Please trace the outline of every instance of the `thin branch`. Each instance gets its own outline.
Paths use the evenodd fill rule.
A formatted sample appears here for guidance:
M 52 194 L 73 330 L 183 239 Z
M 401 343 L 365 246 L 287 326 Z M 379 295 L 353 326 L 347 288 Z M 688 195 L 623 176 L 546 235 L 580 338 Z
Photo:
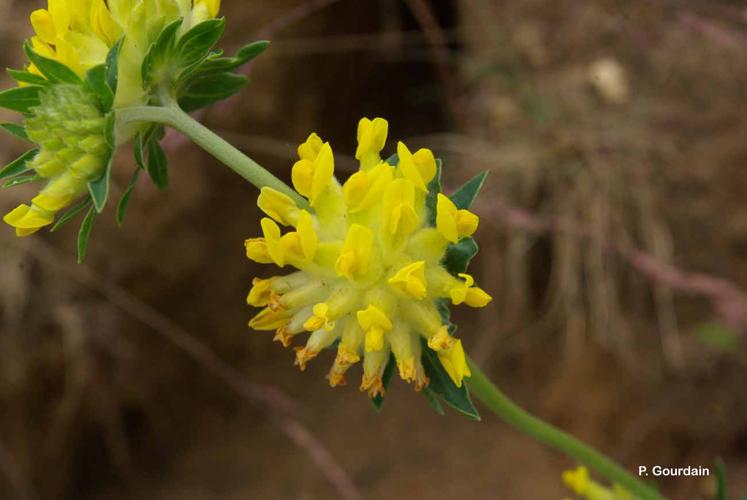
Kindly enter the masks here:
M 248 381 L 241 372 L 229 365 L 207 346 L 181 327 L 147 304 L 141 301 L 119 286 L 85 265 L 74 267 L 60 261 L 52 248 L 40 240 L 25 240 L 25 247 L 33 257 L 82 285 L 99 293 L 108 299 L 112 304 L 152 329 L 187 355 L 262 413 L 294 443 L 306 452 L 322 473 L 337 490 L 341 497 L 347 500 L 358 500 L 362 498 L 353 481 L 320 439 L 296 418 L 300 411 L 300 404 L 274 387 Z
M 683 270 L 659 260 L 643 251 L 613 242 L 606 242 L 607 250 L 615 253 L 629 265 L 652 282 L 670 287 L 678 293 L 703 296 L 711 302 L 714 309 L 726 326 L 743 333 L 747 332 L 747 296 L 734 284 L 725 279 L 701 272 Z M 540 216 L 521 208 L 511 206 L 502 201 L 492 200 L 488 203 L 484 201 L 477 210 L 489 216 L 485 218 L 536 234 L 543 234 L 553 232 L 561 232 L 583 239 L 591 239 L 591 235 L 572 221 L 558 216 Z

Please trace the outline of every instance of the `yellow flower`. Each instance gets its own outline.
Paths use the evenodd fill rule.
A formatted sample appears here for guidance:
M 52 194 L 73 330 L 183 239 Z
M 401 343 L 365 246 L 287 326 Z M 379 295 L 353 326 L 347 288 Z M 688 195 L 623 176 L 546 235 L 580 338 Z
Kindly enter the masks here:
M 634 496 L 618 484 L 614 484 L 611 489 L 591 479 L 588 469 L 582 465 L 573 470 L 564 471 L 562 475 L 562 479 L 566 486 L 576 494 L 588 500 L 634 500 Z
M 144 102 L 146 97 L 141 76 L 141 65 L 148 50 L 162 29 L 168 24 L 180 18 L 185 19 L 180 32 L 185 32 L 200 22 L 216 17 L 220 6 L 220 0 L 134 0 L 48 0 L 48 7 L 31 12 L 30 21 L 35 33 L 31 40 L 34 50 L 41 55 L 61 62 L 83 77 L 90 68 L 105 62 L 109 50 L 123 37 L 118 73 L 119 81 L 115 103 L 115 107 L 129 106 Z M 28 70 L 33 73 L 40 74 L 37 68 L 30 64 Z
M 299 161 L 293 165 L 292 178 L 295 189 L 308 199 L 315 213 L 302 210 L 287 196 L 264 187 L 257 203 L 269 217 L 261 220 L 263 237 L 246 240 L 247 257 L 258 262 L 292 266 L 299 270 L 289 275 L 255 280 L 247 302 L 263 309 L 249 324 L 259 330 L 276 329 L 275 339 L 287 347 L 302 332 L 311 332 L 304 346 L 296 349 L 296 363 L 301 369 L 324 349 L 336 345 L 337 356 L 327 377 L 331 386 L 344 385 L 346 371 L 354 364 L 362 360 L 363 374 L 360 388 L 373 397 L 384 393 L 383 373 L 392 354 L 400 377 L 420 389 L 429 383 L 422 361 L 423 349 L 434 350 L 444 370 L 458 387 L 470 373 L 461 341 L 451 336 L 438 311 L 439 300 L 482 308 L 492 299 L 468 275 L 452 276 L 440 265 L 449 244 L 474 233 L 476 216 L 465 210 L 457 210 L 451 202 L 440 201 L 441 226 L 435 228 L 428 226 L 426 199 L 428 186 L 437 174 L 433 153 L 423 148 L 414 154 L 402 143 L 397 144 L 399 163 L 396 167 L 381 161 L 380 155 L 386 140 L 388 125 L 383 118 L 359 121 L 357 157 L 361 168 L 341 186 L 334 176 L 334 161 L 331 146 L 314 133 L 298 148 Z M 278 223 L 291 228 L 284 235 Z

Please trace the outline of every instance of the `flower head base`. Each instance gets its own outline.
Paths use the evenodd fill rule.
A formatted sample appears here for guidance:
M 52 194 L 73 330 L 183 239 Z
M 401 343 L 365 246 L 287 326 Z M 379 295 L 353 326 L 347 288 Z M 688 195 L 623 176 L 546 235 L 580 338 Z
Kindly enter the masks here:
M 49 182 L 32 200 L 30 206 L 23 204 L 4 216 L 4 221 L 15 228 L 17 236 L 27 236 L 54 222 L 56 213 L 87 192 L 88 183 L 100 177 L 112 152 L 105 135 L 106 127 L 106 118 L 99 108 L 96 97 L 84 87 L 75 85 L 56 85 L 45 88 L 40 94 L 40 105 L 32 110 L 25 123 L 27 136 L 40 146 L 38 153 L 25 165 L 39 177 Z
M 269 188 L 263 188 L 257 204 L 269 217 L 262 220 L 262 237 L 246 240 L 247 257 L 257 262 L 296 267 L 299 271 L 267 279 L 255 279 L 247 303 L 264 309 L 249 322 L 252 329 L 276 331 L 275 339 L 288 347 L 300 333 L 311 333 L 304 346 L 296 349 L 296 364 L 302 369 L 325 348 L 335 348 L 337 353 L 328 377 L 331 386 L 344 385 L 346 371 L 354 364 L 362 360 L 363 374 L 360 388 L 376 398 L 385 392 L 387 367 L 391 362 L 402 379 L 421 389 L 428 385 L 431 368 L 423 363 L 433 358 L 448 381 L 461 389 L 464 378 L 470 375 L 461 341 L 451 336 L 447 322 L 438 309 L 443 301 L 483 308 L 491 299 L 468 274 L 453 275 L 441 264 L 449 245 L 472 235 L 477 227 L 478 217 L 439 193 L 436 214 L 429 214 L 426 198 L 436 197 L 438 168 L 433 154 L 425 148 L 413 153 L 402 143 L 397 144 L 398 155 L 385 163 L 380 156 L 389 129 L 386 120 L 364 118 L 359 122 L 357 156 L 361 167 L 342 186 L 334 176 L 334 159 L 331 146 L 314 133 L 299 148 L 299 161 L 293 166 L 292 177 L 295 190 L 308 199 L 314 213 L 301 208 L 287 196 Z M 432 228 L 427 222 L 434 219 L 442 222 Z M 278 224 L 292 228 L 283 235 Z M 433 353 L 432 357 L 423 356 L 426 351 Z
M 572 490 L 577 495 L 587 500 L 634 500 L 633 495 L 621 486 L 615 483 L 611 489 L 591 479 L 590 474 L 587 468 L 579 465 L 576 469 L 563 472 L 562 479 L 566 486 Z

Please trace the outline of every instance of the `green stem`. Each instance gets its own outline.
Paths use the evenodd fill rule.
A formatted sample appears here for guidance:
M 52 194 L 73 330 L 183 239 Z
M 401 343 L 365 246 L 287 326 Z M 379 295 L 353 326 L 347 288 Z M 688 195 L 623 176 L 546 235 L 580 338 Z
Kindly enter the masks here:
M 297 203 L 299 207 L 308 209 L 308 202 L 296 192 L 270 172 L 176 106 L 141 106 L 126 108 L 117 111 L 116 115 L 118 123 L 122 125 L 135 122 L 143 122 L 160 123 L 170 126 L 184 134 L 205 150 L 258 188 L 270 187 L 289 196 Z
M 467 360 L 472 374 L 470 378 L 465 379 L 472 394 L 503 420 L 514 427 L 540 442 L 567 454 L 589 467 L 613 482 L 621 485 L 640 500 L 660 500 L 664 498 L 654 489 L 635 477 L 613 461 L 565 432 L 535 417 L 518 406 L 497 388 L 475 364 L 472 360 Z

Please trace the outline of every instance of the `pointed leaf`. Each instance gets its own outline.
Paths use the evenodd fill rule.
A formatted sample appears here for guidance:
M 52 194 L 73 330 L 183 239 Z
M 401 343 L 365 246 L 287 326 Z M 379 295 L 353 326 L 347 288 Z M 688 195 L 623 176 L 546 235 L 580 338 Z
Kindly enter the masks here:
M 26 83 L 30 84 L 35 85 L 45 86 L 50 84 L 49 80 L 40 75 L 34 74 L 27 71 L 20 70 L 6 69 L 7 72 L 11 78 L 20 83 Z
M 124 222 L 131 197 L 134 191 L 139 175 L 142 170 L 140 168 L 136 168 L 131 178 L 131 179 L 122 195 L 118 204 L 116 218 L 117 224 L 121 227 Z
M 45 77 L 52 83 L 58 83 L 81 84 L 82 82 L 79 76 L 71 69 L 65 65 L 55 60 L 44 57 L 34 51 L 30 43 L 27 40 L 24 44 L 24 50 L 30 62 L 34 64 Z
M 101 64 L 90 69 L 86 74 L 86 82 L 98 99 L 100 103 L 102 111 L 107 112 L 111 110 L 114 100 L 114 94 L 108 84 L 105 65 Z
M 438 415 L 445 416 L 445 411 L 442 406 L 437 397 L 436 393 L 432 391 L 428 386 L 422 389 L 422 393 L 426 398 L 431 406 Z
M 422 362 L 426 374 L 430 380 L 428 388 L 442 399 L 450 406 L 459 412 L 467 416 L 476 420 L 480 420 L 480 416 L 472 402 L 465 384 L 460 387 L 456 386 L 443 367 L 436 353 L 429 348 L 425 340 L 421 339 L 423 346 Z
M 194 72 L 201 75 L 221 73 L 234 70 L 247 63 L 262 53 L 270 45 L 270 41 L 260 40 L 249 44 L 241 48 L 234 57 L 220 57 L 221 53 L 217 52 L 212 53 Z
M 12 135 L 20 139 L 24 140 L 28 142 L 32 142 L 27 134 L 24 126 L 19 124 L 13 123 L 0 123 L 0 127 Z
M 0 107 L 24 113 L 28 113 L 30 109 L 40 104 L 39 94 L 42 89 L 40 86 L 27 86 L 10 89 L 0 92 Z
M 230 73 L 221 73 L 217 74 L 191 79 L 186 89 L 179 93 L 179 105 L 187 112 L 196 110 L 225 99 L 235 94 L 243 88 L 248 81 L 247 76 Z
M 2 185 L 3 188 L 9 188 L 20 185 L 31 183 L 42 180 L 41 176 L 34 174 L 30 175 L 20 175 L 9 180 Z M 32 173 L 32 170 L 28 170 L 23 173 Z
M 154 139 L 149 141 L 147 146 L 148 150 L 148 155 L 147 172 L 154 183 L 159 190 L 165 190 L 168 186 L 168 181 L 167 158 L 158 141 Z
M 452 275 L 456 275 L 460 273 L 465 273 L 468 267 L 470 262 L 478 252 L 479 248 L 473 238 L 465 238 L 454 244 L 450 244 L 447 248 L 442 264 Z
M 386 391 L 390 383 L 396 367 L 396 362 L 393 354 L 390 354 L 390 357 L 388 361 L 384 371 L 382 375 L 382 383 L 384 391 Z M 380 395 L 376 395 L 371 401 L 376 411 L 381 411 L 384 401 L 384 396 Z
M 114 113 L 110 112 L 107 116 L 106 136 L 109 149 L 107 156 L 104 160 L 104 167 L 102 175 L 96 180 L 89 182 L 88 189 L 95 208 L 98 213 L 101 213 L 104 209 L 108 200 L 110 181 L 114 151 L 113 146 L 114 141 L 113 137 L 114 117 Z
M 156 40 L 150 47 L 143 61 L 141 68 L 141 74 L 145 86 L 150 87 L 158 83 L 156 80 L 156 75 L 158 68 L 172 57 L 175 46 L 176 34 L 182 24 L 182 20 L 179 19 L 164 27 Z
M 81 225 L 80 230 L 78 235 L 77 246 L 78 255 L 77 260 L 80 265 L 84 261 L 87 251 L 90 234 L 96 217 L 96 208 L 92 205 L 89 209 Z
M 449 197 L 459 209 L 469 209 L 473 203 L 482 187 L 488 174 L 487 170 L 476 176 L 466 183 Z
M 110 50 L 107 55 L 106 64 L 106 82 L 113 95 L 116 95 L 118 84 L 118 78 L 119 58 L 124 39 L 125 38 L 120 38 Z
M 27 166 L 28 161 L 34 158 L 38 152 L 37 148 L 32 150 L 28 151 L 12 162 L 4 167 L 0 171 L 0 180 L 2 180 L 23 174 L 29 170 Z
M 49 232 L 54 232 L 71 220 L 78 214 L 89 207 L 93 201 L 90 197 L 86 197 L 67 210 L 54 224 L 51 228 Z
M 222 17 L 221 19 L 213 19 L 202 22 L 192 28 L 180 38 L 176 48 L 176 53 L 180 63 L 184 66 L 189 66 L 206 57 L 215 43 L 219 40 L 223 33 L 225 25 L 225 21 Z

